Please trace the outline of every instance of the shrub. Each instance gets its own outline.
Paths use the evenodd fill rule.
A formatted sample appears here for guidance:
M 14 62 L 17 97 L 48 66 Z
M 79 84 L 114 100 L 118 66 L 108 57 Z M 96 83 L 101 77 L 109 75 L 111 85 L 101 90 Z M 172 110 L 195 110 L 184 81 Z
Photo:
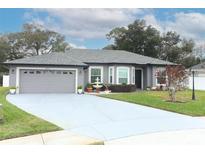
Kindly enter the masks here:
M 89 82 L 86 86 L 86 88 L 93 88 L 92 84 L 90 83 Z
M 109 85 L 108 88 L 110 90 L 113 92 L 132 92 L 136 91 L 136 85 L 127 85 L 123 84 L 121 85 Z
M 78 89 L 82 89 L 82 86 L 81 85 L 76 88 Z
M 3 111 L 2 104 L 0 104 L 0 124 L 3 123 Z
M 3 84 L 3 75 L 0 74 L 0 86 L 4 85 Z

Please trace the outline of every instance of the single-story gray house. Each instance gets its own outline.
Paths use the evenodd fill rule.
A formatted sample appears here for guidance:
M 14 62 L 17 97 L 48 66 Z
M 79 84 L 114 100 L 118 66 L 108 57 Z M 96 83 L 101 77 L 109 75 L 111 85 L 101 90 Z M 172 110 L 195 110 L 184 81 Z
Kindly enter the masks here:
M 205 81 L 205 62 L 204 62 L 202 63 L 201 63 L 197 65 L 191 67 L 191 69 L 190 67 L 188 71 L 190 70 L 195 71 L 194 79 L 195 89 L 200 90 L 205 90 L 205 83 L 204 85 Z M 193 87 L 192 88 L 193 84 L 193 79 L 192 74 L 190 71 L 189 78 L 189 88 L 192 89 Z
M 72 49 L 68 51 L 63 53 L 52 52 L 53 53 L 26 58 L 5 62 L 5 64 L 9 66 L 9 77 L 10 75 L 9 84 L 11 86 L 15 86 L 17 93 L 74 93 L 77 91 L 77 87 L 81 85 L 81 86 L 85 87 L 87 83 L 91 83 L 95 82 L 97 77 L 99 78 L 101 83 L 108 84 L 120 84 L 124 83 L 129 84 L 135 84 L 137 88 L 144 89 L 154 87 L 159 84 L 157 80 L 156 73 L 159 70 L 165 68 L 166 65 L 172 65 L 173 63 L 137 54 L 125 51 L 119 50 L 106 50 L 84 49 Z

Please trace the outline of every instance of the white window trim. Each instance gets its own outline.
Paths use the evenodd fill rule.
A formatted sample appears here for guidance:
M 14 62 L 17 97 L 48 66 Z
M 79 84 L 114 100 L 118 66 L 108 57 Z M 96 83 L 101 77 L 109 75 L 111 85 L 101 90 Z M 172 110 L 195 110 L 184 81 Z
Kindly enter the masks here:
M 101 69 L 101 83 L 103 83 L 103 66 L 90 66 L 89 69 L 89 75 L 88 80 L 90 84 L 91 82 L 91 69 L 96 69 L 94 68 L 98 69 Z
M 74 68 L 54 68 L 38 67 L 16 67 L 16 91 L 17 95 L 19 92 L 20 86 L 19 88 L 20 84 L 20 70 L 24 69 L 35 70 L 69 70 L 74 71 L 76 72 L 75 76 L 76 74 L 75 79 L 75 93 L 77 93 L 78 81 L 78 69 Z
M 119 82 L 119 74 L 118 76 L 119 69 L 127 69 L 128 71 L 128 83 L 126 84 L 130 84 L 130 67 L 117 67 L 116 83 L 118 84 L 122 84 L 120 83 Z
M 131 68 L 132 72 L 131 71 L 132 75 L 132 79 L 131 77 L 132 84 L 135 84 L 135 67 L 133 67 Z
M 143 69 L 141 68 L 135 68 L 135 70 L 141 70 L 141 89 L 145 88 L 144 87 L 143 80 Z
M 166 84 L 158 84 L 158 80 L 156 75 L 156 80 L 155 79 L 156 85 L 157 86 L 166 86 Z M 167 74 L 166 77 L 165 76 L 166 79 L 166 83 L 167 81 Z M 157 70 L 155 73 L 156 74 Z
M 108 71 L 109 71 L 108 76 L 108 78 L 109 84 L 114 84 L 114 73 L 115 69 L 114 71 L 114 66 L 109 66 Z M 112 81 L 113 79 L 112 83 L 110 81 L 110 77 L 111 73 L 110 75 L 110 69 L 112 69 Z
M 156 75 L 156 86 L 166 86 L 166 84 L 158 84 L 158 80 Z M 165 81 L 166 80 L 167 83 L 167 77 L 166 75 L 165 79 L 166 77 Z

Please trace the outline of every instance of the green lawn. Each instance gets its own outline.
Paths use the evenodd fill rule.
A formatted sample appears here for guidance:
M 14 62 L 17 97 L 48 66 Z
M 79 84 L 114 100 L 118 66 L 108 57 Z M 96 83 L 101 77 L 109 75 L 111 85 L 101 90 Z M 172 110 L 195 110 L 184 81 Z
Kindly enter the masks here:
M 62 130 L 59 127 L 46 121 L 36 117 L 23 111 L 15 106 L 6 101 L 6 95 L 9 89 L 10 88 L 6 88 L 0 87 L 0 103 L 3 104 L 3 108 L 4 122 L 2 123 L 0 123 L 0 140 L 17 137 L 35 134 L 52 131 Z
M 195 116 L 205 116 L 205 91 L 196 91 L 196 100 L 194 101 L 191 100 L 191 93 L 193 93 L 189 90 L 185 91 L 183 91 L 177 92 L 177 100 L 182 102 L 184 103 L 176 103 L 168 102 L 169 97 L 168 96 L 168 92 L 164 91 L 148 91 L 129 93 L 122 93 L 116 94 L 100 95 L 100 96 L 113 99 L 126 101 L 131 103 L 143 105 L 152 107 L 156 108 L 170 111 L 188 115 Z

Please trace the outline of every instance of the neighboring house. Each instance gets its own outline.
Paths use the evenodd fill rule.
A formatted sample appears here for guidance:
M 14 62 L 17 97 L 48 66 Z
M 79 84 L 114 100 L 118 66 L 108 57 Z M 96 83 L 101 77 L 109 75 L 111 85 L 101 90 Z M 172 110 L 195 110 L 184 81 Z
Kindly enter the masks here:
M 102 84 L 120 84 L 124 83 L 129 84 L 136 84 L 137 88 L 144 89 L 154 87 L 158 84 L 156 73 L 159 70 L 164 69 L 166 65 L 172 65 L 173 63 L 125 51 L 119 50 L 101 50 L 79 49 L 72 49 L 64 53 L 56 53 L 56 52 L 49 54 L 20 59 L 7 62 L 5 63 L 9 66 L 10 78 L 9 85 L 17 87 L 17 93 L 75 93 L 77 90 L 77 86 L 81 85 L 85 87 L 87 83 L 95 83 L 97 76 Z
M 199 64 L 192 67 L 190 69 L 195 72 L 194 82 L 195 86 L 195 89 L 200 90 L 205 90 L 205 62 L 200 64 Z M 193 78 L 191 73 L 189 76 L 189 88 L 192 89 L 193 85 Z

